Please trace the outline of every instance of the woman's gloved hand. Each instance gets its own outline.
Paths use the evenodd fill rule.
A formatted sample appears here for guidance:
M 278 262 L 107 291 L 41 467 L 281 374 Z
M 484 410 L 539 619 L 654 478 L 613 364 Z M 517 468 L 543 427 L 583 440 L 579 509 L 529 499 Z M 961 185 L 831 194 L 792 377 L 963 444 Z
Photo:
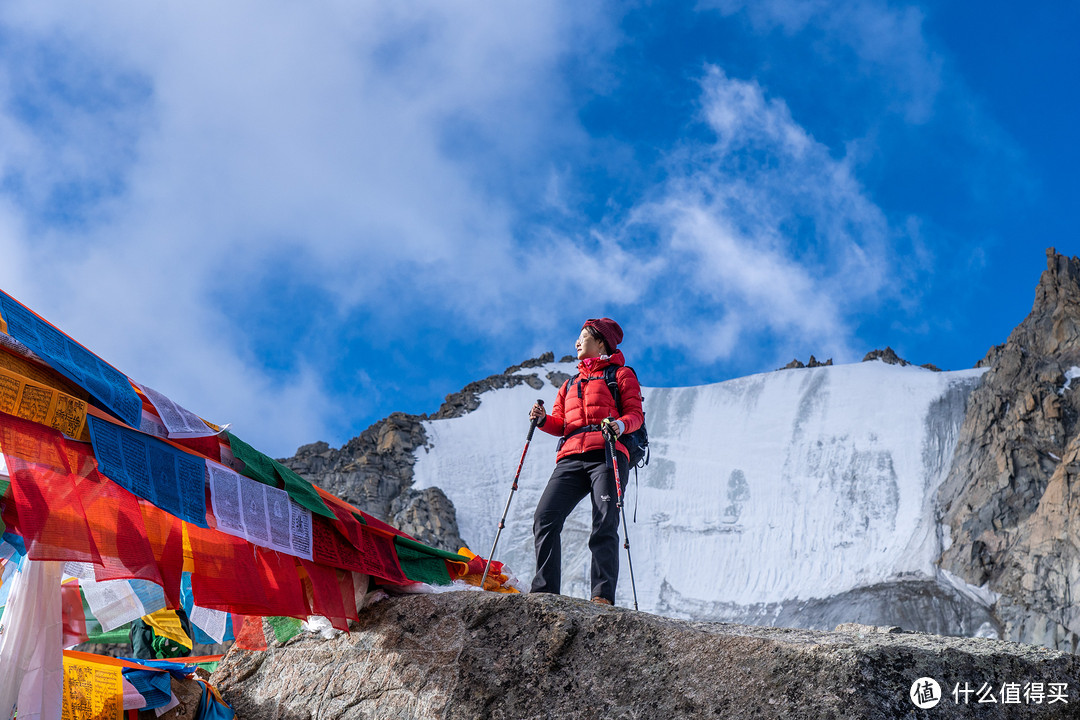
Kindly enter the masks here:
M 618 438 L 622 433 L 624 429 L 624 426 L 622 422 L 610 417 L 604 419 L 601 424 L 604 434 L 613 438 Z

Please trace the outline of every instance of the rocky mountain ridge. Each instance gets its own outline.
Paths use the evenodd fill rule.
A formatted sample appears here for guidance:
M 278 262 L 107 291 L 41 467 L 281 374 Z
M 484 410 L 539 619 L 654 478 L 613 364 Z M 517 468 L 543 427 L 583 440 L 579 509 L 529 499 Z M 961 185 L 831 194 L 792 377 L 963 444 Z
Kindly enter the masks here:
M 1080 582 L 1080 520 L 1072 492 L 1080 466 L 1080 393 L 1070 380 L 1080 374 L 1080 259 L 1067 258 L 1050 249 L 1031 312 L 1004 343 L 991 349 L 978 365 L 989 369 L 968 399 L 958 444 L 948 476 L 938 491 L 939 521 L 945 536 L 940 568 L 981 589 L 991 623 L 1005 638 L 1075 651 L 1080 640 L 1080 611 L 1075 607 L 1071 588 Z M 453 505 L 439 488 L 412 489 L 415 451 L 427 445 L 423 420 L 460 417 L 478 408 L 483 392 L 520 385 L 543 386 L 539 375 L 519 372 L 554 361 L 550 353 L 469 385 L 447 397 L 440 410 L 431 416 L 396 413 L 375 424 L 337 451 L 322 442 L 306 446 L 284 462 L 304 476 L 430 544 L 452 550 L 477 539 L 460 537 Z M 909 365 L 888 347 L 864 358 L 900 365 Z
M 449 395 L 436 413 L 416 415 L 396 412 L 372 425 L 339 449 L 334 449 L 322 441 L 300 447 L 295 455 L 280 461 L 311 482 L 380 518 L 427 544 L 454 552 L 467 543 L 460 537 L 453 504 L 439 488 L 428 488 L 418 491 L 412 489 L 415 451 L 428 443 L 422 421 L 459 417 L 477 408 L 482 394 L 489 391 L 526 384 L 536 388 L 544 386 L 536 374 L 519 374 L 520 370 L 538 367 L 554 361 L 554 354 L 549 352 L 519 365 L 509 367 L 504 372 L 469 384 L 460 391 Z
M 998 594 L 993 610 L 1004 626 L 1006 639 L 1076 650 L 1080 636 L 1080 615 L 1071 588 L 1080 582 L 1080 505 L 1072 499 L 1078 467 L 1080 389 L 1071 386 L 1071 378 L 1080 372 L 1080 258 L 1068 258 L 1049 248 L 1046 269 L 1040 278 L 1031 312 L 1003 344 L 991 349 L 980 365 L 989 369 L 979 387 L 972 392 L 950 474 L 938 493 L 951 544 L 942 555 L 940 566 L 974 584 Z

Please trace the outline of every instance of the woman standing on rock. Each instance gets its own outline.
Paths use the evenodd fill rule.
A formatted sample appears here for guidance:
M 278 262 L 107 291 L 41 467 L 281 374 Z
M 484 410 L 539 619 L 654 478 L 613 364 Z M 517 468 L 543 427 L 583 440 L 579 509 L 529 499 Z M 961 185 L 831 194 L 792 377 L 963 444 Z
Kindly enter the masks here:
M 589 545 L 592 554 L 591 577 L 593 602 L 613 605 L 619 569 L 618 496 L 611 459 L 607 456 L 604 429 L 610 425 L 617 436 L 637 430 L 644 422 L 640 386 L 633 370 L 625 366 L 624 356 L 617 348 L 623 337 L 622 328 L 611 318 L 586 320 L 576 343 L 579 374 L 562 384 L 550 415 L 539 402 L 531 408 L 530 416 L 543 431 L 561 438 L 557 453 L 557 464 L 534 513 L 534 535 L 537 571 L 532 583 L 532 592 L 560 593 L 561 584 L 561 533 L 565 520 L 576 505 L 588 494 L 592 502 L 592 528 Z M 613 366 L 622 406 L 621 414 L 605 378 L 605 369 Z M 628 453 L 622 442 L 615 442 L 620 478 L 627 477 Z

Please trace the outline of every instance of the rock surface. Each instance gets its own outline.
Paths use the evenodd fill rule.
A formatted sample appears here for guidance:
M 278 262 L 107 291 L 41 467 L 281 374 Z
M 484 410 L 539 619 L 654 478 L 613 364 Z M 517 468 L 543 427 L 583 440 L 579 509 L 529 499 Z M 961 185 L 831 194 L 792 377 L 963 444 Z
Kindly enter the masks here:
M 1080 504 L 1073 500 L 1077 469 L 1077 420 L 1080 415 L 1080 389 L 1066 381 L 1066 373 L 1080 365 L 1080 259 L 1061 256 L 1051 249 L 1047 253 L 1048 267 L 1040 279 L 1032 311 L 1003 344 L 992 349 L 979 365 L 989 367 L 980 386 L 972 392 L 950 474 L 938 492 L 951 543 L 941 557 L 941 566 L 972 584 L 1000 594 L 993 607 L 1008 639 L 1074 650 L 1080 638 L 1080 615 L 1070 588 L 1080 583 Z
M 371 426 L 337 450 L 322 442 L 301 446 L 295 456 L 280 461 L 309 481 L 338 496 L 362 510 L 399 528 L 424 543 L 455 552 L 464 544 L 459 534 L 453 505 L 441 490 L 433 489 L 421 493 L 411 490 L 413 480 L 414 450 L 427 442 L 421 422 L 425 417 L 397 412 Z
M 508 368 L 504 372 L 467 385 L 461 392 L 449 394 L 439 410 L 430 419 L 443 419 L 459 417 L 479 407 L 481 394 L 490 390 L 499 389 L 527 384 L 536 389 L 541 389 L 544 385 L 538 376 L 517 374 L 519 370 L 541 366 L 554 361 L 554 353 L 548 352 L 536 358 Z
M 803 363 L 796 358 L 778 370 L 810 368 L 833 366 L 833 362 L 832 357 L 823 362 L 819 361 L 814 355 L 811 355 L 807 363 Z
M 351 632 L 326 639 L 308 633 L 259 653 L 232 649 L 211 679 L 242 718 L 276 720 L 354 718 L 477 719 L 573 718 L 615 720 L 622 718 L 905 718 L 909 717 L 1052 718 L 1075 717 L 1079 699 L 1080 657 L 1047 649 L 985 639 L 946 638 L 861 625 L 845 625 L 828 632 L 686 622 L 549 595 L 506 596 L 473 591 L 386 599 L 364 610 Z M 932 677 L 941 685 L 941 701 L 933 710 L 918 711 L 908 695 L 916 679 Z M 1026 683 L 1041 683 L 1045 694 L 1055 685 L 1067 702 L 1024 703 L 1021 688 Z M 978 704 L 976 692 L 957 703 L 951 691 L 965 685 L 974 692 L 988 685 L 998 702 Z M 1001 703 L 1006 684 L 1016 683 L 1017 703 Z
M 862 362 L 868 362 L 876 360 L 880 360 L 888 364 L 904 366 L 910 365 L 911 363 L 899 357 L 891 347 L 887 347 L 883 350 L 878 349 L 871 351 L 864 356 Z

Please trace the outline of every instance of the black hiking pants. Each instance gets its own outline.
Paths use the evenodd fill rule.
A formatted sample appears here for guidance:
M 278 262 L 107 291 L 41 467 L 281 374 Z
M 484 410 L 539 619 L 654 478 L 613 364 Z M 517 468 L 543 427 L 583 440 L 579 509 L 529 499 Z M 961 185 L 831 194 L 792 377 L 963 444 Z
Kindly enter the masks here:
M 531 592 L 559 593 L 561 588 L 561 533 L 566 518 L 584 497 L 591 496 L 592 508 L 592 527 L 589 544 L 592 555 L 591 572 L 592 594 L 614 602 L 619 569 L 618 498 L 612 465 L 604 449 L 565 457 L 558 462 L 537 506 L 534 516 L 534 536 L 537 570 L 531 586 Z M 627 458 L 617 452 L 620 478 L 625 482 L 628 470 Z

